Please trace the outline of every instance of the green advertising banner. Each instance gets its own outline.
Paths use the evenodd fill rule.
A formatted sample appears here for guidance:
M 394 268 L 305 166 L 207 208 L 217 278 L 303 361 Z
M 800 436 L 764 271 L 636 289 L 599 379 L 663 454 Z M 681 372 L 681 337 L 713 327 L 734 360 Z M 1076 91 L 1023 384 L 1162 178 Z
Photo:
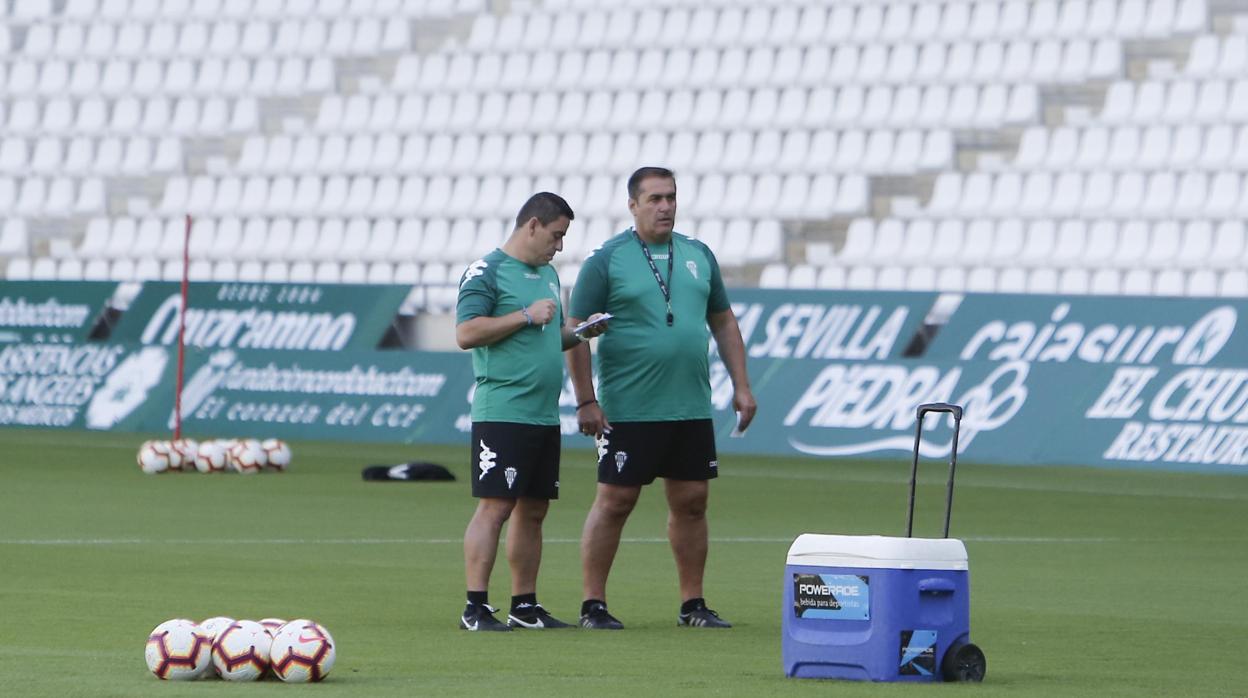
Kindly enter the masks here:
M 965 407 L 959 443 L 959 457 L 982 463 L 1091 465 L 1248 473 L 1248 370 L 1240 367 L 1110 366 L 1095 363 L 1065 364 L 1003 361 L 851 363 L 833 362 L 822 366 L 756 361 L 749 365 L 760 410 L 755 423 L 742 438 L 726 438 L 732 427 L 730 388 L 716 395 L 718 447 L 726 452 L 796 454 L 824 457 L 909 458 L 914 445 L 915 409 L 924 402 L 951 402 Z M 941 417 L 928 419 L 919 452 L 926 458 L 948 459 L 953 420 Z
M 750 358 L 829 360 L 880 360 L 900 357 L 921 327 L 925 318 L 937 301 L 938 293 L 876 292 L 843 292 L 743 289 L 729 289 L 730 296 Z
M 171 395 L 173 383 L 168 380 L 168 353 L 162 348 L 102 343 L 48 344 L 17 343 L 0 346 L 0 426 L 26 426 L 125 430 L 141 428 L 137 420 L 128 418 L 154 391 L 163 390 Z
M 1027 297 L 1012 299 L 966 297 L 923 358 L 908 358 L 905 346 L 929 312 L 930 294 L 796 294 L 790 299 L 761 293 L 734 293 L 748 341 L 750 378 L 761 409 L 745 435 L 733 436 L 732 386 L 722 362 L 713 354 L 709 372 L 720 452 L 908 460 L 913 446 L 915 408 L 925 402 L 953 402 L 966 408 L 959 443 L 961 457 L 974 463 L 1058 464 L 1248 472 L 1248 365 L 1237 321 L 1242 304 L 1203 300 L 1157 303 L 1156 313 L 1144 315 L 1137 299 Z M 273 350 L 236 348 L 236 340 L 188 350 L 183 401 L 184 429 L 194 438 L 253 436 L 324 440 L 467 444 L 474 381 L 468 352 Z M 0 425 L 167 433 L 173 425 L 176 350 L 161 343 L 0 343 Z M 920 445 L 924 458 L 947 459 L 952 439 L 951 420 L 941 415 L 929 420 Z M 565 446 L 587 448 L 593 443 L 578 433 L 572 389 L 566 382 L 559 404 Z
M 186 323 L 186 343 L 189 347 L 225 349 L 340 351 L 346 349 L 376 349 L 410 290 L 409 286 L 333 284 L 193 283 L 189 287 Z M 111 340 L 149 345 L 176 346 L 179 329 L 180 284 L 173 282 L 147 282 L 114 328 Z
M 1238 326 L 1238 317 L 1248 312 L 1248 302 L 1215 299 L 1091 297 L 990 294 L 967 294 L 933 340 L 923 358 L 946 360 L 1022 361 L 1071 364 L 1194 365 L 1231 362 L 1242 365 L 1248 362 L 1248 333 Z
M 116 282 L 4 281 L 0 281 L 0 345 L 20 342 L 52 343 L 80 342 L 85 340 L 118 286 Z
M 473 387 L 471 360 L 458 353 L 362 351 L 273 351 L 217 349 L 188 351 L 181 408 L 184 431 L 194 437 L 272 437 L 356 441 L 437 442 L 453 429 L 454 416 L 447 406 Z M 171 430 L 174 422 L 174 366 L 168 365 L 161 390 L 151 393 L 143 406 L 140 429 L 155 432 Z

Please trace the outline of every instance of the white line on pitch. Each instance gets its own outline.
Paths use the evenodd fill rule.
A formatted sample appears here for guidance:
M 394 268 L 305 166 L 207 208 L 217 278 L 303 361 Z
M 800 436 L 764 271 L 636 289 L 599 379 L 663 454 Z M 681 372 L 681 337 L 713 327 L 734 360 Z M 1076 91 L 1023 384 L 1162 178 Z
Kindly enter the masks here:
M 164 539 L 142 538 L 88 538 L 84 539 L 16 539 L 0 540 L 0 545 L 25 546 L 136 546 L 159 545 L 428 545 L 462 545 L 462 538 L 349 538 L 327 539 L 305 538 L 243 539 Z M 960 540 L 977 543 L 1028 544 L 1098 544 L 1121 543 L 1171 542 L 1186 540 L 1180 537 L 1141 537 L 1023 537 L 1001 536 L 965 536 Z M 791 543 L 795 537 L 712 537 L 711 542 L 723 544 L 744 544 L 763 543 L 768 544 Z M 669 541 L 663 537 L 623 538 L 624 543 L 665 544 Z M 550 544 L 579 544 L 581 540 L 573 538 L 547 538 L 544 542 Z M 1223 540 L 1241 540 L 1236 537 Z

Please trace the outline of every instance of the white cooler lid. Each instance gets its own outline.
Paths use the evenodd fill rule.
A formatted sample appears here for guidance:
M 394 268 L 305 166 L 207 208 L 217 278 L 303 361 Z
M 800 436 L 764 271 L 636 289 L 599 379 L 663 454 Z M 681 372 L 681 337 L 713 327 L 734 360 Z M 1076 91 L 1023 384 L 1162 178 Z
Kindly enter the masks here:
M 962 540 L 889 537 L 883 536 L 853 536 L 801 534 L 789 548 L 787 563 L 793 565 L 831 567 L 954 570 L 968 570 L 968 561 L 965 547 Z

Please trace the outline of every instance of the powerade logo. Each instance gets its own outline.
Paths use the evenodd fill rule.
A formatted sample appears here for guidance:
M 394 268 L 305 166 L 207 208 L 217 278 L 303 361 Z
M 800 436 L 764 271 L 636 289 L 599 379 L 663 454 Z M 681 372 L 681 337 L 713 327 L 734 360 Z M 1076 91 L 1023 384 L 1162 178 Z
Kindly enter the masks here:
M 789 444 L 802 453 L 825 456 L 852 455 L 894 450 L 903 452 L 912 450 L 915 413 L 918 404 L 933 402 L 950 402 L 964 406 L 958 452 L 964 452 L 979 433 L 1000 428 L 1009 422 L 1023 406 L 1028 396 L 1026 381 L 1030 368 L 1027 362 L 1013 361 L 999 365 L 980 382 L 967 386 L 962 386 L 963 368 L 955 367 L 943 372 L 934 366 L 832 364 L 823 369 L 791 408 L 783 423 L 787 427 L 802 426 L 842 430 L 853 438 L 864 430 L 899 432 L 894 435 L 829 445 L 813 444 L 790 435 Z M 920 453 L 925 457 L 941 457 L 949 454 L 952 444 L 951 429 L 947 441 L 920 440 Z M 931 420 L 932 424 L 953 423 L 951 419 Z
M 1221 306 L 1211 310 L 1190 325 L 1123 325 L 1104 323 L 1089 327 L 1079 322 L 1065 320 L 1071 309 L 1070 303 L 1060 303 L 1052 311 L 1049 322 L 1041 325 L 1025 320 L 1012 323 L 996 320 L 984 324 L 972 335 L 960 352 L 961 360 L 984 359 L 991 361 L 1012 360 L 1065 362 L 1073 360 L 1095 363 L 1153 364 L 1166 359 L 1177 365 L 1203 365 L 1215 358 L 1232 336 L 1237 323 L 1237 312 L 1232 306 Z
M 902 630 L 900 636 L 900 651 L 899 674 L 905 676 L 932 676 L 936 669 L 936 656 L 937 630 Z
M 794 595 L 794 615 L 800 618 L 812 618 L 836 620 L 868 620 L 870 605 L 869 576 L 793 573 Z

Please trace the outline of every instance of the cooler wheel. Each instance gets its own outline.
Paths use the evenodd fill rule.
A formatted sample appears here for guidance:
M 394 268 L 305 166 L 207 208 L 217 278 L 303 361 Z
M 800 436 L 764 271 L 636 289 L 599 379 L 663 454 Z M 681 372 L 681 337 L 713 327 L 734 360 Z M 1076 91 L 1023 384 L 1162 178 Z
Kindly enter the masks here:
M 974 644 L 968 643 L 960 643 L 950 648 L 945 655 L 941 668 L 943 676 L 946 681 L 972 682 L 982 682 L 986 672 L 986 657 L 980 648 Z

